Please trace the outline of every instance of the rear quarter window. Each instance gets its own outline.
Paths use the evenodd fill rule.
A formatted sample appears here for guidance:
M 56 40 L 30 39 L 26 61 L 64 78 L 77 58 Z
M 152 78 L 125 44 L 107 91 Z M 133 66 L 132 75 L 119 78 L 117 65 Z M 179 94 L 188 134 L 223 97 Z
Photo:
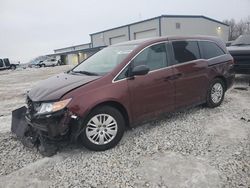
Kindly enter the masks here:
M 199 44 L 202 51 L 202 56 L 204 59 L 208 59 L 220 56 L 225 54 L 225 53 L 216 43 L 208 41 L 200 41 Z
M 199 50 L 198 43 L 197 41 L 173 41 L 172 44 L 174 53 L 174 57 L 176 62 L 175 64 L 182 63 L 195 60 L 198 59 L 200 59 L 200 54 Z

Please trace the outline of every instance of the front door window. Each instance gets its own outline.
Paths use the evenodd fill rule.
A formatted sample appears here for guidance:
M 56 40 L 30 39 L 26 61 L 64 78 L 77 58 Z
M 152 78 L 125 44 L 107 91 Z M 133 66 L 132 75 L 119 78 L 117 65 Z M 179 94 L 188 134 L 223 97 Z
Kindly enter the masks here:
M 142 51 L 133 61 L 132 64 L 133 68 L 134 66 L 143 65 L 147 65 L 151 71 L 166 67 L 167 65 L 167 57 L 165 43 L 161 44 L 158 44 L 145 49 L 146 50 Z

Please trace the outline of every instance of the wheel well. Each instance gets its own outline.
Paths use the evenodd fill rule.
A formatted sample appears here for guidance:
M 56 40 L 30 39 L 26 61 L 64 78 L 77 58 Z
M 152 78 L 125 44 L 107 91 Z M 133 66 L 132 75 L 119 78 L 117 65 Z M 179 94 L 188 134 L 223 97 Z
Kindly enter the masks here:
M 216 76 L 215 79 L 218 78 L 222 80 L 224 83 L 226 91 L 227 90 L 227 86 L 228 88 L 227 83 L 227 82 L 224 76 Z
M 123 105 L 117 102 L 113 101 L 108 101 L 106 102 L 101 103 L 97 105 L 92 109 L 102 106 L 110 106 L 114 108 L 115 108 L 120 111 L 124 118 L 126 127 L 128 127 L 129 129 L 130 125 L 129 122 L 130 124 L 129 117 L 127 111 Z

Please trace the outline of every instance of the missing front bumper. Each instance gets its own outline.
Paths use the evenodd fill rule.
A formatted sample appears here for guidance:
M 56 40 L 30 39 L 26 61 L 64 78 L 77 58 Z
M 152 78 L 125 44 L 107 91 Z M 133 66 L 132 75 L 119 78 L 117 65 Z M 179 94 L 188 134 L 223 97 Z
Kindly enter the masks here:
M 69 125 L 71 118 L 69 115 L 68 111 L 62 111 L 54 114 L 48 117 L 46 116 L 40 116 L 36 118 L 31 119 L 30 116 L 27 116 L 27 108 L 24 106 L 13 111 L 12 112 L 12 117 L 11 130 L 24 145 L 30 148 L 37 147 L 40 153 L 45 156 L 49 156 L 53 155 L 57 152 L 58 146 L 59 142 L 68 139 L 68 135 Z
M 26 121 L 25 116 L 27 109 L 24 105 L 23 107 L 17 109 L 13 111 L 12 112 L 12 117 L 11 128 L 11 132 L 12 132 L 18 136 L 16 137 L 19 137 L 20 138 L 25 136 L 25 131 L 26 133 L 29 128 L 29 126 Z

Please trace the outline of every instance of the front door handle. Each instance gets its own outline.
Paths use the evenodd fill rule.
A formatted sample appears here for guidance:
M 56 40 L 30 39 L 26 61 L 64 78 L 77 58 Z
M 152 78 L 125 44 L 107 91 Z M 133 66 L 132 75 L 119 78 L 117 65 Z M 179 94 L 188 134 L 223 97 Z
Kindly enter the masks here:
M 184 74 L 181 73 L 176 74 L 171 76 L 168 76 L 164 78 L 164 81 L 174 80 L 179 78 Z

